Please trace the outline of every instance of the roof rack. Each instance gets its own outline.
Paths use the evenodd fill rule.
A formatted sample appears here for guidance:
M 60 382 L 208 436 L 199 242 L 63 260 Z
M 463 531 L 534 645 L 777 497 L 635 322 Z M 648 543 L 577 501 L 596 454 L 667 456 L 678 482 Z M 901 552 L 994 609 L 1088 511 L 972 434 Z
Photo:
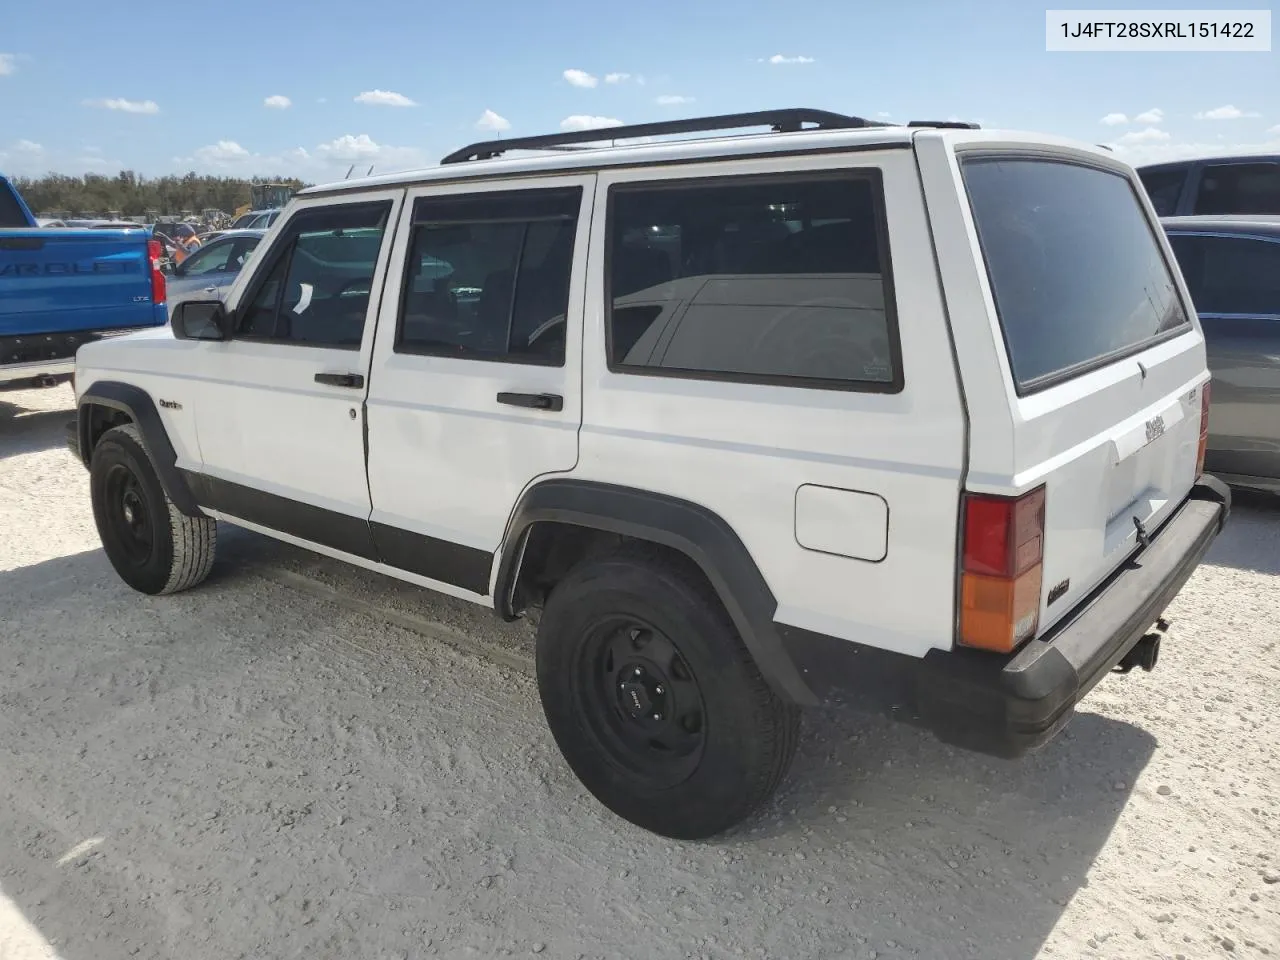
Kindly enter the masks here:
M 578 144 L 604 141 L 767 126 L 778 132 L 792 132 L 804 129 L 803 124 L 813 124 L 812 129 L 852 129 L 885 125 L 858 117 L 809 108 L 792 108 L 600 128 L 547 135 L 478 142 L 455 151 L 442 159 L 442 164 L 494 158 L 509 150 L 534 150 L 563 148 Z
M 914 120 L 907 123 L 908 128 L 919 128 L 923 127 L 945 129 L 980 129 L 980 125 L 975 122 L 945 120 L 947 121 L 918 120 Z

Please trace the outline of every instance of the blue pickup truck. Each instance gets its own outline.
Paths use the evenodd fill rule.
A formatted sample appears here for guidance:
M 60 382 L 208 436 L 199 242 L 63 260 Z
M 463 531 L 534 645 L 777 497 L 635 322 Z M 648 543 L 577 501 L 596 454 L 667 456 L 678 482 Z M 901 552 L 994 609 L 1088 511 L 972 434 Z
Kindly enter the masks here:
M 136 329 L 166 324 L 165 277 L 160 265 L 163 249 L 146 228 L 109 230 L 40 228 L 18 192 L 7 179 L 0 175 L 0 387 L 32 383 L 52 383 L 69 378 L 74 368 L 75 351 L 84 343 Z

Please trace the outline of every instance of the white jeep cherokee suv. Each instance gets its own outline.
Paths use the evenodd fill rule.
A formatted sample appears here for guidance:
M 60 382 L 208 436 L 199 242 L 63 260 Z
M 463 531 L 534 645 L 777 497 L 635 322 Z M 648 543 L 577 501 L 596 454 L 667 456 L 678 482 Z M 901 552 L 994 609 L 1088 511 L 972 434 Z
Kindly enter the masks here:
M 291 202 L 225 300 L 181 304 L 168 327 L 80 349 L 71 444 L 91 472 L 92 506 L 107 556 L 126 583 L 151 595 L 187 589 L 207 576 L 221 519 L 490 608 L 507 620 L 538 607 L 537 686 L 553 735 L 585 787 L 620 816 L 669 837 L 704 838 L 739 822 L 775 790 L 796 748 L 799 712 L 841 686 L 910 698 L 909 717 L 951 742 L 1009 757 L 1043 744 L 1067 722 L 1077 701 L 1109 671 L 1154 666 L 1166 608 L 1220 530 L 1231 505 L 1226 487 L 1201 472 L 1209 394 L 1204 339 L 1171 252 L 1134 170 L 1107 152 L 1080 143 L 938 122 L 891 126 L 819 111 L 789 110 L 609 129 L 608 138 L 642 143 L 583 149 L 600 131 L 474 144 L 430 169 L 305 189 Z

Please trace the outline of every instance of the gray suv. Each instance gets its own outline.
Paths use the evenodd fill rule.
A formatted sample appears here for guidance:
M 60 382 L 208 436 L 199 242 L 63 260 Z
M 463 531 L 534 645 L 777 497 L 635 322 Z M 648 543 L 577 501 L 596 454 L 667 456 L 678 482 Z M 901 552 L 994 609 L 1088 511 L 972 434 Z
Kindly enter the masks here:
M 1212 394 L 1206 467 L 1222 479 L 1237 485 L 1280 492 L 1280 216 L 1174 217 L 1162 220 L 1203 326 L 1212 381 Z

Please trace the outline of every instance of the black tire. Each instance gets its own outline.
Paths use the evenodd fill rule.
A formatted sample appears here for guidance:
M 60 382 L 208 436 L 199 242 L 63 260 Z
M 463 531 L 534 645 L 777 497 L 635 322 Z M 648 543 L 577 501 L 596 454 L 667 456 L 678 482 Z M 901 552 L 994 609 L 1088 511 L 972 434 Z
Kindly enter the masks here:
M 90 488 L 94 517 L 105 552 L 118 575 L 132 588 L 147 594 L 171 594 L 194 586 L 205 580 L 213 564 L 217 537 L 216 522 L 210 518 L 185 516 L 170 501 L 147 454 L 136 426 L 130 423 L 107 430 L 94 448 L 90 466 Z
M 551 732 L 571 768 L 591 793 L 617 815 L 656 834 L 689 841 L 711 837 L 741 822 L 773 793 L 791 762 L 798 738 L 799 708 L 780 699 L 764 680 L 719 601 L 697 573 L 654 553 L 629 549 L 607 557 L 583 561 L 558 583 L 547 600 L 538 630 L 536 658 L 539 692 Z

